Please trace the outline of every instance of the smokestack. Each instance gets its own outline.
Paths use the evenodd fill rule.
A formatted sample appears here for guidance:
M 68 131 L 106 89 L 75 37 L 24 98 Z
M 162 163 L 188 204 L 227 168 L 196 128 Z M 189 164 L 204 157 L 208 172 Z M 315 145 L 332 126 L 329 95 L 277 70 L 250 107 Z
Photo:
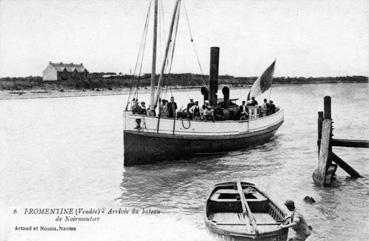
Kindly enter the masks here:
M 209 96 L 209 103 L 211 107 L 215 107 L 217 104 L 217 97 L 218 83 L 218 79 L 219 59 L 219 47 L 211 47 L 210 69 L 210 77 Z

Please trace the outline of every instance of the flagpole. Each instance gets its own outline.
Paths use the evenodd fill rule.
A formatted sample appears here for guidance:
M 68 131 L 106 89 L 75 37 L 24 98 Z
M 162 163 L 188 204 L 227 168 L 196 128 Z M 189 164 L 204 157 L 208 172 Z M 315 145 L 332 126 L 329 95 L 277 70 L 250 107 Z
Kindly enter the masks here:
M 273 76 L 272 79 L 270 87 L 269 98 L 268 102 L 270 102 L 271 95 L 272 89 Z M 273 63 L 274 65 L 276 61 L 276 58 Z M 274 73 L 274 67 L 273 69 L 273 75 Z
M 270 89 L 268 102 L 269 101 L 270 102 L 271 95 L 272 87 L 271 85 Z

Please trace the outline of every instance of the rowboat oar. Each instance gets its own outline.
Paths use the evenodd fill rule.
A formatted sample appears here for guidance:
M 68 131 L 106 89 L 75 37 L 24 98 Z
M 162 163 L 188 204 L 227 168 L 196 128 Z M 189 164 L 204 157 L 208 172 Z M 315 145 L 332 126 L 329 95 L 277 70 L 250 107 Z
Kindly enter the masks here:
M 240 181 L 237 181 L 237 189 L 240 196 L 242 209 L 243 210 L 243 214 L 247 216 L 249 219 L 254 231 L 257 236 L 259 232 L 258 231 L 256 222 L 254 217 L 251 212 L 250 207 L 249 207 L 247 202 L 245 198 L 241 183 Z

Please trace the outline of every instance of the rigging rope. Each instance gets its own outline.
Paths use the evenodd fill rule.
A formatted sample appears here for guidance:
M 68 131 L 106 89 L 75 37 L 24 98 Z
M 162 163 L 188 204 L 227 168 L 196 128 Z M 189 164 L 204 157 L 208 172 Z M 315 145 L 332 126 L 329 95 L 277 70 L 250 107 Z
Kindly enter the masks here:
M 169 47 L 168 56 L 165 63 L 164 69 L 164 73 L 167 72 L 167 78 L 169 78 L 173 61 L 175 45 L 178 29 L 179 17 L 180 9 L 180 5 L 181 1 L 179 1 L 178 4 L 176 14 L 174 18 L 174 27 L 170 37 L 170 43 Z M 167 92 L 168 85 L 164 84 L 169 82 L 167 80 L 166 82 L 165 74 L 163 80 L 162 86 L 166 86 L 166 90 Z M 158 95 L 157 100 L 159 100 L 161 93 L 160 88 L 158 91 Z M 172 97 L 173 96 L 172 89 L 169 87 Z
M 139 48 L 139 52 L 136 59 L 136 62 L 133 74 L 133 76 L 135 76 L 139 76 L 135 78 L 137 79 L 137 83 L 135 87 L 135 91 L 133 95 L 134 99 L 138 97 L 138 87 L 139 85 L 142 68 L 143 59 L 146 43 L 148 28 L 149 23 L 150 19 L 149 17 L 152 3 L 152 0 L 151 0 L 149 4 L 148 10 L 146 16 L 145 24 L 144 26 L 144 30 L 142 34 Z M 132 86 L 131 84 L 127 102 L 126 109 L 127 111 L 130 102 L 131 92 L 133 84 Z M 139 67 L 139 71 L 138 75 L 136 73 Z M 133 82 L 135 79 L 134 77 Z
M 174 33 L 174 37 L 172 41 L 171 50 L 171 54 L 169 63 L 168 78 L 169 80 L 172 68 L 174 55 L 175 48 L 177 37 L 179 21 L 180 11 L 180 6 L 179 6 L 176 18 L 175 28 Z M 173 96 L 172 89 L 169 85 L 169 91 L 170 89 L 171 96 Z
M 170 58 L 167 59 L 167 63 L 166 67 L 167 71 L 167 77 L 168 81 L 162 81 L 168 83 L 170 79 L 171 72 L 173 61 L 176 42 L 178 30 L 179 21 L 180 11 L 180 5 L 179 3 L 177 14 L 175 18 L 174 34 L 172 40 L 171 38 L 170 54 Z M 168 85 L 166 85 L 166 95 L 168 90 L 169 89 L 171 96 L 173 96 L 172 87 Z M 164 83 L 163 84 L 164 86 Z
M 203 85 L 206 85 L 206 79 L 204 75 L 200 61 L 198 55 L 197 50 L 195 46 L 191 29 L 189 18 L 185 3 L 183 4 L 184 8 L 187 22 L 187 24 L 189 31 L 190 36 L 190 40 L 192 44 L 196 59 L 202 76 L 202 79 Z
M 163 60 L 163 54 L 165 43 L 165 35 L 166 37 L 165 29 L 164 14 L 164 10 L 162 0 L 159 0 L 159 31 L 160 29 L 159 34 L 160 52 L 160 54 L 161 52 L 159 61 L 162 62 Z

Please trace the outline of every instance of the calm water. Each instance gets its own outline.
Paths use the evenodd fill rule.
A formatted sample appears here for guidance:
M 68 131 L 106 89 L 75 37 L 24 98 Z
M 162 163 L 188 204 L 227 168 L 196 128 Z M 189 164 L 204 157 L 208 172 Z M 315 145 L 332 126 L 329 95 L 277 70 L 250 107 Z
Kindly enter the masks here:
M 293 199 L 315 231 L 309 240 L 367 240 L 369 236 L 369 170 L 367 149 L 334 148 L 335 152 L 365 177 L 354 181 L 346 178 L 348 174 L 338 170 L 339 187 L 322 189 L 314 186 L 311 175 L 317 164 L 316 132 L 317 111 L 323 109 L 323 95 L 332 95 L 332 115 L 334 120 L 335 136 L 339 138 L 368 139 L 369 124 L 368 84 L 326 84 L 321 85 L 297 85 L 274 87 L 271 95 L 277 104 L 285 107 L 285 122 L 272 141 L 248 150 L 238 151 L 222 156 L 196 158 L 172 164 L 168 163 L 123 168 L 122 112 L 127 96 L 110 96 L 17 100 L 0 100 L 0 177 L 0 204 L 2 217 L 0 223 L 0 240 L 212 240 L 205 231 L 203 220 L 204 202 L 213 185 L 221 181 L 241 179 L 253 182 L 265 190 L 281 206 L 286 199 Z M 103 216 L 101 222 L 72 224 L 78 228 L 77 232 L 54 233 L 50 232 L 14 232 L 14 225 L 54 225 L 54 220 L 49 217 L 33 217 L 14 215 L 11 210 L 27 207 L 130 207 L 159 209 L 162 213 L 158 215 L 121 215 Z M 190 95 L 200 100 L 200 93 L 196 90 L 175 93 L 179 105 L 185 104 Z M 248 91 L 231 89 L 231 96 L 244 98 Z M 318 202 L 312 205 L 304 203 L 302 199 L 307 195 L 311 196 Z M 148 100 L 148 95 L 142 95 L 141 100 Z

